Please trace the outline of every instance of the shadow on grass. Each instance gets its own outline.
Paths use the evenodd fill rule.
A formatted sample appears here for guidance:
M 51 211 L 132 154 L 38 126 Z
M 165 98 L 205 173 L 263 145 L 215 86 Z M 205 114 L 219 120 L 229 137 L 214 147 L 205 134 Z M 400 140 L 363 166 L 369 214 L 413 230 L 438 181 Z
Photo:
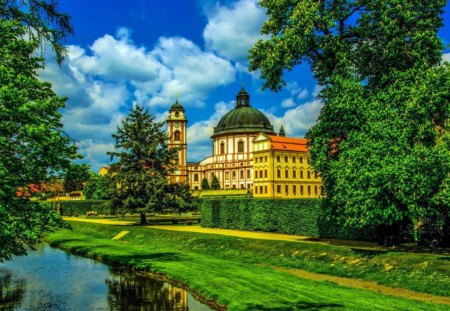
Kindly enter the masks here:
M 341 304 L 331 303 L 322 303 L 308 302 L 300 301 L 298 302 L 288 303 L 284 303 L 278 306 L 265 306 L 257 304 L 253 304 L 247 305 L 247 310 L 271 311 L 287 311 L 308 310 L 314 311 L 321 310 L 341 310 L 345 306 Z
M 355 248 L 351 248 L 351 251 L 356 254 L 358 255 L 369 259 L 374 257 L 380 255 L 386 254 L 388 252 L 385 250 L 367 249 Z
M 440 257 L 436 259 L 440 260 L 445 261 L 450 261 L 450 257 Z

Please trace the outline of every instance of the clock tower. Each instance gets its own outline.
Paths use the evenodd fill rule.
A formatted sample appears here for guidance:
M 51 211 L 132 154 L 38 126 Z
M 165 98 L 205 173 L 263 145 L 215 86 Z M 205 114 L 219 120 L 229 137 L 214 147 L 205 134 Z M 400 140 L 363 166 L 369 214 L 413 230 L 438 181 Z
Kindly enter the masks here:
M 177 164 L 174 172 L 170 174 L 170 183 L 186 183 L 188 178 L 187 165 L 187 134 L 186 130 L 187 126 L 187 120 L 185 115 L 185 111 L 182 105 L 178 104 L 178 98 L 172 106 L 169 111 L 169 115 L 166 121 L 167 122 L 169 138 L 169 148 L 178 148 L 178 155 Z

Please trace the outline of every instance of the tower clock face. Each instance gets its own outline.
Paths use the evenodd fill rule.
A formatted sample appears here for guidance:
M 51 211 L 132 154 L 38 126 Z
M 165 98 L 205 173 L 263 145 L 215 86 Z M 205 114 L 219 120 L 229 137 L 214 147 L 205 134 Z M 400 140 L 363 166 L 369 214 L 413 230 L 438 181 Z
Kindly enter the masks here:
M 176 129 L 180 128 L 180 123 L 179 122 L 175 122 L 174 125 L 174 126 Z

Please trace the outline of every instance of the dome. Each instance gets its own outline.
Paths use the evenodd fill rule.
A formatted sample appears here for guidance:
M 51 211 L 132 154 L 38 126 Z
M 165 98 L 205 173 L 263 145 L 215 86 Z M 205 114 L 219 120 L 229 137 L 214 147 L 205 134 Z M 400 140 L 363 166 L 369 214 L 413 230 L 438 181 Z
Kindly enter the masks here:
M 274 134 L 273 127 L 267 117 L 259 110 L 250 106 L 248 95 L 243 88 L 237 95 L 237 103 L 235 108 L 224 115 L 214 129 L 214 133 L 213 137 L 223 134 L 232 133 L 247 133 L 245 132 L 256 133 L 262 132 Z
M 182 105 L 178 103 L 178 99 L 176 99 L 176 101 L 171 107 L 169 111 L 183 111 L 184 113 L 184 109 Z

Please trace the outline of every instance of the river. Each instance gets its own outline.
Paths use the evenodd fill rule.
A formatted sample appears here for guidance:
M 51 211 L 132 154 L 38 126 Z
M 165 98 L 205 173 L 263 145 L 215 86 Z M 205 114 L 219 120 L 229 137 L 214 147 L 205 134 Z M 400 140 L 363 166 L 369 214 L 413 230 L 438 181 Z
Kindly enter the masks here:
M 138 272 L 117 268 L 89 259 L 69 254 L 44 244 L 38 246 L 35 251 L 30 251 L 28 256 L 16 257 L 11 261 L 0 263 L 0 310 L 60 311 L 101 310 L 180 311 L 204 311 L 212 309 L 198 301 L 188 292 L 169 283 Z

